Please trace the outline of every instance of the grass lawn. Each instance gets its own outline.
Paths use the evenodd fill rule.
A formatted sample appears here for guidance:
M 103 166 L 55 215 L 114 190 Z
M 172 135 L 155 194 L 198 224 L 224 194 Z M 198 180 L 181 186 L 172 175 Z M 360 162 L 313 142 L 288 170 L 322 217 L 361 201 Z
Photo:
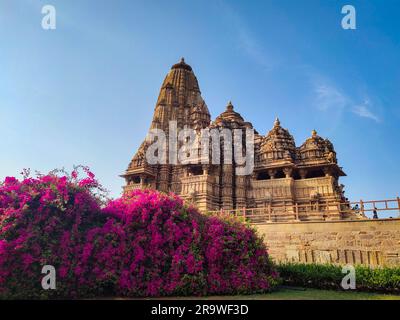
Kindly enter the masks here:
M 218 300 L 288 300 L 400 300 L 400 295 L 393 295 L 377 293 L 372 293 L 348 291 L 339 291 L 298 288 L 282 288 L 277 291 L 267 294 L 248 295 L 228 296 L 219 296 L 197 297 L 184 297 L 166 298 L 173 300 L 177 299 L 182 300 L 190 299 L 201 300 L 213 299 Z

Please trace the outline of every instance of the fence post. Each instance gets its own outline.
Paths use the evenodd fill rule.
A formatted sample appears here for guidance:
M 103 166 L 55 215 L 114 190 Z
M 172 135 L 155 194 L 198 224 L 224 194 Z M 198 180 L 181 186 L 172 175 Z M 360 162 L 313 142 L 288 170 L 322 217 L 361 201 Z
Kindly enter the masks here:
M 272 222 L 271 217 L 271 204 L 268 204 L 268 213 L 269 221 Z
M 246 209 L 247 208 L 243 207 L 243 215 L 245 221 L 246 219 Z
M 397 197 L 398 206 L 399 212 L 399 218 L 400 216 L 400 197 Z
M 364 209 L 364 204 L 362 200 L 360 200 L 360 210 L 363 216 L 365 214 Z
M 299 221 L 299 213 L 298 204 L 296 201 L 295 206 L 295 208 L 296 220 Z

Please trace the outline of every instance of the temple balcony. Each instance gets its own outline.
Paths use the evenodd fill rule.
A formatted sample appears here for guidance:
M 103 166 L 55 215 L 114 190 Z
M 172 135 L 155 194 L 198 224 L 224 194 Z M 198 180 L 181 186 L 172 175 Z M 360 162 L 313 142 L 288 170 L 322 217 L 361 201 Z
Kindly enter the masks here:
M 184 195 L 188 195 L 194 193 L 202 194 L 205 193 L 212 188 L 216 181 L 216 178 L 212 176 L 208 175 L 192 175 L 190 176 L 186 176 L 181 178 L 182 188 L 181 194 Z
M 292 190 L 293 180 L 290 178 L 281 178 L 277 179 L 259 180 L 254 180 L 251 182 L 252 186 L 252 191 L 249 190 L 249 196 L 258 199 L 265 199 L 282 197 L 285 198 L 291 198 L 292 194 L 291 188 Z
M 123 192 L 126 192 L 139 189 L 155 189 L 155 186 L 151 183 L 135 183 L 133 182 L 126 185 L 123 188 Z
M 322 195 L 330 195 L 334 194 L 333 185 L 333 178 L 328 176 L 326 177 L 322 177 L 310 178 L 295 180 L 296 198 L 302 198 L 309 197 L 313 191 L 318 193 Z
M 138 189 L 142 189 L 142 184 L 138 183 L 130 183 L 132 184 L 125 185 L 123 188 L 123 192 L 126 192 Z

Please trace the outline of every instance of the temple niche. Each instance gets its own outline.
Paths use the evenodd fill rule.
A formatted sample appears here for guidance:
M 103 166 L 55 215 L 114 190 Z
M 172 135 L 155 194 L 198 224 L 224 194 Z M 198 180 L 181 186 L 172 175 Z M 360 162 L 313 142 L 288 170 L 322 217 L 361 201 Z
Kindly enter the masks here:
M 338 164 L 333 144 L 320 136 L 313 130 L 310 137 L 298 147 L 288 129 L 282 127 L 281 122 L 277 117 L 266 136 L 254 131 L 254 171 L 247 175 L 237 175 L 234 158 L 230 163 L 213 164 L 201 162 L 200 145 L 197 156 L 199 161 L 195 163 L 170 163 L 169 157 L 165 164 L 147 164 L 145 154 L 150 142 L 145 140 L 139 148 L 122 177 L 126 180 L 125 191 L 140 188 L 151 188 L 166 192 L 174 192 L 195 205 L 202 211 L 215 211 L 220 210 L 268 216 L 271 221 L 322 220 L 357 219 L 356 215 L 347 210 L 343 187 L 339 182 L 339 178 L 346 175 Z M 197 79 L 191 67 L 182 60 L 173 66 L 163 81 L 150 128 L 162 129 L 168 136 L 170 128 L 169 121 L 175 121 L 178 129 L 191 128 L 199 134 L 202 129 L 216 129 L 220 132 L 225 129 L 238 129 L 244 131 L 253 128 L 252 124 L 244 119 L 235 109 L 232 103 L 228 103 L 224 111 L 212 122 L 208 108 L 201 94 Z M 224 144 L 220 143 L 220 157 L 224 154 Z M 232 141 L 232 151 L 237 148 Z

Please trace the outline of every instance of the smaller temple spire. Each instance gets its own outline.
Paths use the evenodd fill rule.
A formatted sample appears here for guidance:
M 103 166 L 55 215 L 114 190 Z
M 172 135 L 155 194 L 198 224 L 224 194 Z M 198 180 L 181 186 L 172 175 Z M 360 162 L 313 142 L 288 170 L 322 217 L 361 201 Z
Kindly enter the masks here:
M 226 106 L 227 110 L 228 110 L 232 111 L 234 107 L 233 106 L 232 102 L 230 101 L 229 100 L 227 107 Z
M 312 137 L 316 137 L 317 136 L 317 132 L 314 128 L 312 131 Z

